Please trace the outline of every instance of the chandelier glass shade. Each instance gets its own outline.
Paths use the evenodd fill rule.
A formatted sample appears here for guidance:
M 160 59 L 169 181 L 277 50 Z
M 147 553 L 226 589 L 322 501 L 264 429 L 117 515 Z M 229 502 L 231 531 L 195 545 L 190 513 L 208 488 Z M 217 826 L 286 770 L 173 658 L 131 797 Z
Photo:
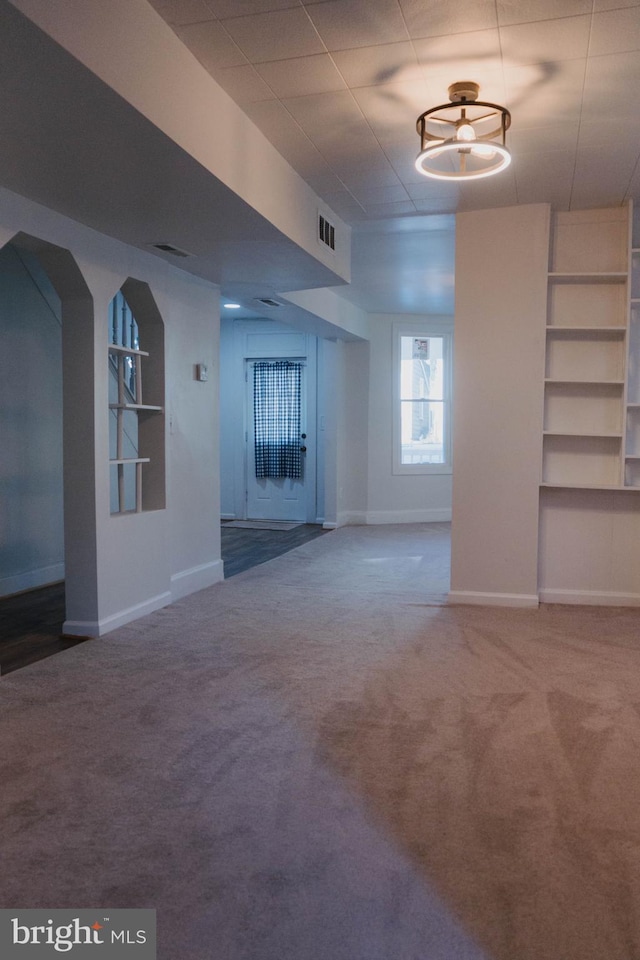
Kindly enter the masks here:
M 418 171 L 428 177 L 456 182 L 483 178 L 491 176 L 506 168 L 512 160 L 506 145 L 506 134 L 511 122 L 510 112 L 502 106 L 478 100 L 479 86 L 475 83 L 466 81 L 450 85 L 449 92 L 450 102 L 433 108 L 421 114 L 416 123 L 421 146 L 415 165 Z

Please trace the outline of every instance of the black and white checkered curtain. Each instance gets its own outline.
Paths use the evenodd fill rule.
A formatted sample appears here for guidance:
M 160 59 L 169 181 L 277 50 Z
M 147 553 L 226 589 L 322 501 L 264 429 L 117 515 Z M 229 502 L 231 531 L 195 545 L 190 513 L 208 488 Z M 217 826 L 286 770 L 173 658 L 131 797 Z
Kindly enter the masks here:
M 254 417 L 255 439 L 255 470 L 257 478 L 285 478 L 302 479 L 301 436 L 301 398 L 302 364 L 294 361 L 261 361 L 254 364 Z

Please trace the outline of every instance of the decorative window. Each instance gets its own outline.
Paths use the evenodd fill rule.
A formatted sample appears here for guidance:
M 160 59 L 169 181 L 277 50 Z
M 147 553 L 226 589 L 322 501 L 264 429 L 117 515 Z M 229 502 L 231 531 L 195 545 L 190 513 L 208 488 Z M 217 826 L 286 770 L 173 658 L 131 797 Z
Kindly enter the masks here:
M 451 473 L 451 373 L 452 367 L 450 327 L 434 327 L 414 329 L 399 329 L 395 330 L 394 355 L 395 378 L 394 431 L 394 474 L 409 474 Z
M 163 405 L 164 393 L 163 326 L 147 285 L 130 279 L 111 301 L 109 317 L 109 398 L 110 492 L 111 514 L 121 514 L 163 508 L 165 504 L 164 462 L 164 424 Z M 152 348 L 143 351 L 140 345 Z

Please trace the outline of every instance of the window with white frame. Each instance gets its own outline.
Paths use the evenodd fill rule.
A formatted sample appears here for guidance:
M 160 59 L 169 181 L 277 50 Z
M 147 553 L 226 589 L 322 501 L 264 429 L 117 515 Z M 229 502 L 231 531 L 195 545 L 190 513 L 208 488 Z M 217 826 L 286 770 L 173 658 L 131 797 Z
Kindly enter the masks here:
M 394 474 L 408 474 L 451 473 L 451 419 L 452 335 L 450 326 L 434 326 L 411 329 L 397 328 L 394 335 L 394 395 Z

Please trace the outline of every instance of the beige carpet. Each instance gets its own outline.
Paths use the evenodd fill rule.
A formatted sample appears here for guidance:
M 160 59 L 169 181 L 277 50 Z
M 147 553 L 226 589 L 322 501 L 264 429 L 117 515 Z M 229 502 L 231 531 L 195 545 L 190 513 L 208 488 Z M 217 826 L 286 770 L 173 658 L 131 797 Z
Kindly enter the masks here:
M 1 679 L 0 907 L 146 906 L 158 909 L 159 960 L 637 960 L 640 956 L 640 616 L 639 610 L 546 607 L 537 611 L 446 606 L 448 530 L 446 524 L 343 528 L 127 627 Z

